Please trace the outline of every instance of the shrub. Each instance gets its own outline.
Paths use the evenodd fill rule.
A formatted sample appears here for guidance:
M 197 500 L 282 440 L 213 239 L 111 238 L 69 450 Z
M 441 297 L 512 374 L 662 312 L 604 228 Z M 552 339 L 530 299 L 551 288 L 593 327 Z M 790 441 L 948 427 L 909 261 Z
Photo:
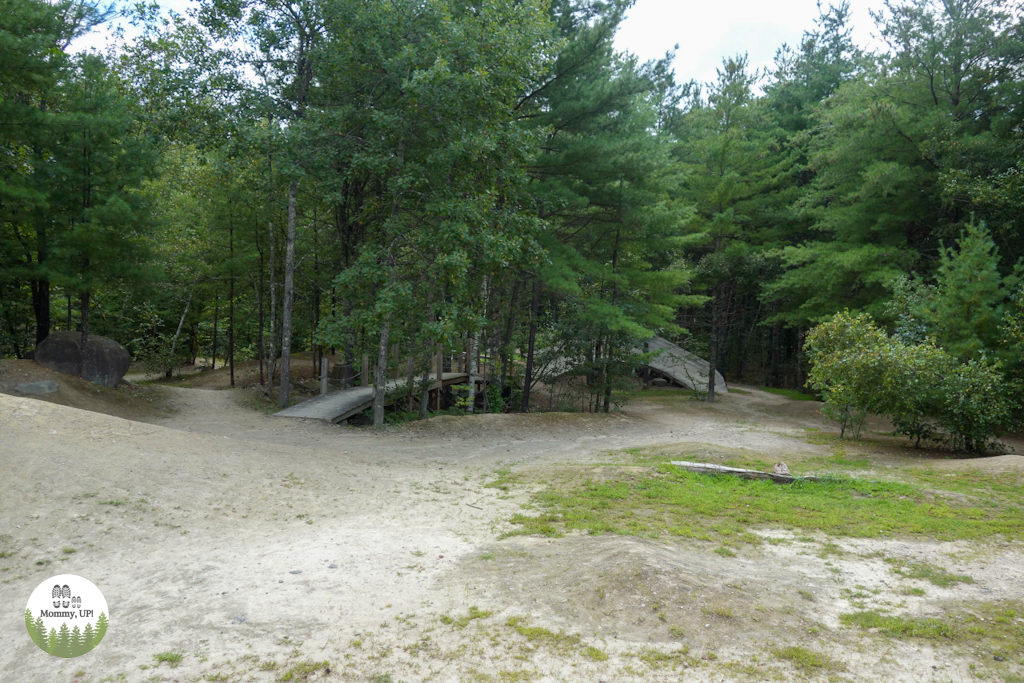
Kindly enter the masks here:
M 808 385 L 824 397 L 826 414 L 840 422 L 842 437 L 851 426 L 856 436 L 867 413 L 888 416 L 897 432 L 915 440 L 916 446 L 924 439 L 947 444 L 957 449 L 976 451 L 988 448 L 992 436 L 1012 426 L 1017 405 L 1015 399 L 1017 387 L 1002 376 L 999 364 L 982 358 L 961 363 L 929 339 L 922 343 L 912 343 L 890 337 L 865 314 L 855 316 L 843 311 L 808 333 L 805 349 L 812 364 Z

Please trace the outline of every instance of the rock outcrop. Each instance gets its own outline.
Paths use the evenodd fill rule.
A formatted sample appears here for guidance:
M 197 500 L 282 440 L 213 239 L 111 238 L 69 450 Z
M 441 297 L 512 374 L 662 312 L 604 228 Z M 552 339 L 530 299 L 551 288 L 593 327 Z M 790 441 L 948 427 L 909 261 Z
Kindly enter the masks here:
M 131 355 L 124 346 L 109 338 L 96 335 L 88 335 L 84 350 L 80 347 L 82 340 L 80 332 L 53 332 L 37 346 L 35 352 L 35 360 L 39 365 L 61 373 L 80 376 L 86 380 L 112 389 L 120 382 L 129 369 L 131 362 Z

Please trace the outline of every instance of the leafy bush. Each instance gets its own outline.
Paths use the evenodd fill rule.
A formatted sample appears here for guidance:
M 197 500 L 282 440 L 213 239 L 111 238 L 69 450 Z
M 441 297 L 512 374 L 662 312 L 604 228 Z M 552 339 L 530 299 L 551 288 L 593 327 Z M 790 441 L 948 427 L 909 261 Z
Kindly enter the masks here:
M 856 436 L 865 416 L 870 413 L 889 417 L 897 431 L 919 442 L 929 440 L 964 450 L 976 451 L 988 448 L 992 436 L 1012 426 L 1014 419 L 1016 386 L 1001 375 L 999 363 L 984 359 L 961 362 L 930 340 L 917 344 L 890 337 L 865 314 L 855 316 L 843 311 L 808 333 L 805 349 L 812 364 L 808 385 L 824 397 L 826 414 L 840 422 L 842 437 L 851 426 Z

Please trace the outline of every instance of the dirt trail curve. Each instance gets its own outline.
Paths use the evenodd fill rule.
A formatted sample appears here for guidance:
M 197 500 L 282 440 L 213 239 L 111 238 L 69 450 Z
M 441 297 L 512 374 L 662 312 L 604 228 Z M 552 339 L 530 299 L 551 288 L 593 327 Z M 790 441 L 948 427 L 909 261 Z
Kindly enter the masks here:
M 712 407 L 677 401 L 636 403 L 623 415 L 481 415 L 468 418 L 440 418 L 376 432 L 303 421 L 275 420 L 241 404 L 242 392 L 172 389 L 175 415 L 145 424 L 29 399 L 0 395 L 0 599 L 6 610 L 0 625 L 0 680 L 20 683 L 327 680 L 376 681 L 582 681 L 743 680 L 715 662 L 739 661 L 763 646 L 763 635 L 720 615 L 758 603 L 777 638 L 795 638 L 813 622 L 839 628 L 832 602 L 839 594 L 825 561 L 791 546 L 768 546 L 756 557 L 727 559 L 701 549 L 628 537 L 498 538 L 529 493 L 486 487 L 497 467 L 602 462 L 617 448 L 693 443 L 760 453 L 825 452 L 795 436 L 819 421 L 811 407 L 755 391 Z M 83 575 L 101 587 L 110 606 L 111 629 L 97 650 L 73 660 L 60 660 L 40 652 L 23 631 L 23 605 L 37 583 L 59 572 Z M 917 672 L 953 665 L 931 647 L 867 656 L 840 637 L 836 646 L 867 678 L 878 680 L 934 680 L 900 675 L 893 663 L 913 656 Z M 1016 548 L 1007 559 L 970 567 L 978 587 L 1020 597 L 1022 572 L 998 569 L 1021 558 Z M 510 617 L 566 634 L 567 639 L 536 642 Z M 678 664 L 663 669 L 636 658 L 651 647 Z M 864 562 L 847 570 L 872 585 L 879 568 Z M 947 551 L 934 544 L 900 544 L 923 557 Z M 178 668 L 158 664 L 157 653 L 181 653 Z M 680 633 L 692 653 L 692 664 L 681 666 Z M 809 587 L 823 596 L 812 606 L 797 595 Z M 649 610 L 654 599 L 663 606 L 660 619 Z M 665 614 L 679 633 L 666 630 Z

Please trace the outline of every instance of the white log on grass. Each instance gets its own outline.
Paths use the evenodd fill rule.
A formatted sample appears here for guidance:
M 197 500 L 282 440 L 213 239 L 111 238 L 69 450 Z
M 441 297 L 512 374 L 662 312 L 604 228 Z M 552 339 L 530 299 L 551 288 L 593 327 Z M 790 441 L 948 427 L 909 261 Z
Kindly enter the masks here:
M 696 473 L 729 475 L 749 479 L 764 479 L 771 480 L 777 483 L 791 483 L 797 481 L 819 481 L 818 477 L 810 476 L 802 477 L 790 475 L 783 475 L 755 470 L 731 467 L 709 463 L 703 463 L 684 461 L 670 461 L 671 464 Z

